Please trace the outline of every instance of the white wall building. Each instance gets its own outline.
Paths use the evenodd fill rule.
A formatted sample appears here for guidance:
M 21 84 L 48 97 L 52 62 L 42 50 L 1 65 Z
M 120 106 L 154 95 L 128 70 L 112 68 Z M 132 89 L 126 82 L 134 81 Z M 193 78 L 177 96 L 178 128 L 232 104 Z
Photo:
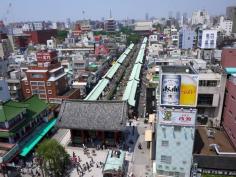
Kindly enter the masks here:
M 195 10 L 192 14 L 192 20 L 191 18 L 192 25 L 202 24 L 209 25 L 210 23 L 210 17 L 207 11 L 203 10 L 202 11 L 200 10 L 196 11 Z
M 214 49 L 216 48 L 217 34 L 217 30 L 213 29 L 200 29 L 198 32 L 198 47 L 202 49 Z
M 230 36 L 232 32 L 233 22 L 230 20 L 225 19 L 222 15 L 220 18 L 220 21 L 216 28 L 217 28 L 218 31 L 224 32 L 226 36 Z

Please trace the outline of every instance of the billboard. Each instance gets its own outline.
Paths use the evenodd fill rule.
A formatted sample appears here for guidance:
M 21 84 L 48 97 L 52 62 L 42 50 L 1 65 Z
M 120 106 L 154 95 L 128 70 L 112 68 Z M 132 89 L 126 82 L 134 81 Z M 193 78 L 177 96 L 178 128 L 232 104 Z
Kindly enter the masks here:
M 185 126 L 194 126 L 195 124 L 196 113 L 196 109 L 186 110 L 188 109 L 170 109 L 160 108 L 159 113 L 159 123 L 161 124 Z
M 183 106 L 196 107 L 197 103 L 198 87 L 198 75 L 190 74 L 162 74 L 161 77 L 161 87 L 160 91 L 161 99 L 161 105 L 172 106 Z

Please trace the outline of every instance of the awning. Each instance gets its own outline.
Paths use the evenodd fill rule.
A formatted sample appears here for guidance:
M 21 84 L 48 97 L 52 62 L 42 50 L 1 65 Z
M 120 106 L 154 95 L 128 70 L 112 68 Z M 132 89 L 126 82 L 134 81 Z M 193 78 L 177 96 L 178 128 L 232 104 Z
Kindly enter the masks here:
M 145 141 L 152 141 L 152 130 L 145 130 Z
M 39 129 L 36 129 L 30 136 L 32 137 L 29 139 L 30 140 L 26 142 L 21 149 L 22 149 L 20 153 L 21 156 L 26 156 L 38 143 L 49 131 L 53 126 L 54 128 L 55 122 L 56 124 L 56 119 L 54 119 L 46 123 L 43 123 Z
M 149 114 L 149 118 L 148 122 L 151 123 L 155 123 L 155 114 Z
M 228 67 L 226 68 L 225 69 L 227 74 L 232 74 L 236 73 L 236 68 L 234 67 Z

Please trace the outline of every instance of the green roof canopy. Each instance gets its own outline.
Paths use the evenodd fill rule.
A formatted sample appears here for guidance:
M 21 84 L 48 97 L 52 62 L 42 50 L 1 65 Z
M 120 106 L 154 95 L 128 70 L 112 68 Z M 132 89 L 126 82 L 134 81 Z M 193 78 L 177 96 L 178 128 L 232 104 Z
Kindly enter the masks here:
M 227 74 L 232 74 L 236 73 L 236 68 L 234 67 L 228 67 L 226 68 L 225 69 Z
M 135 106 L 135 98 L 136 92 L 138 85 L 139 82 L 135 80 L 130 80 L 132 81 L 129 81 L 127 85 L 124 93 L 123 96 L 122 100 L 124 101 L 128 100 L 129 105 L 134 106 Z
M 100 95 L 106 87 L 108 85 L 109 81 L 109 80 L 105 78 L 101 80 L 100 80 L 96 86 L 94 88 L 85 99 L 86 100 L 97 100 Z
M 38 143 L 50 130 L 52 128 L 53 128 L 56 122 L 56 119 L 51 120 L 50 122 L 44 123 L 33 132 L 30 136 L 28 141 L 27 142 L 23 142 L 21 146 L 22 146 L 22 149 L 20 153 L 21 156 L 26 156 Z
M 102 77 L 111 79 L 119 68 L 120 66 L 120 64 L 119 63 L 115 63 L 108 71 L 108 72 Z
M 6 104 L 2 105 L 0 105 L 0 122 L 3 122 L 8 121 L 14 118 L 21 113 L 25 111 L 25 108 L 23 107 L 15 107 L 9 106 Z

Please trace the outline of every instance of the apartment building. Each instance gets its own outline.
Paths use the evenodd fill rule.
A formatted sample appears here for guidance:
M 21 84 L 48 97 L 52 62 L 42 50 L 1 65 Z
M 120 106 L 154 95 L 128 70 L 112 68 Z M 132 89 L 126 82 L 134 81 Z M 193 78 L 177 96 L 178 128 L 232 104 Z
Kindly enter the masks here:
M 219 128 L 221 124 L 221 119 L 224 100 L 224 95 L 227 76 L 223 69 L 221 67 L 217 66 L 207 66 L 206 61 L 205 61 L 201 59 L 196 59 L 192 61 L 194 69 L 198 72 L 199 80 L 198 91 L 198 95 L 197 110 L 198 108 L 197 119 L 198 123 L 203 124 L 205 124 L 211 127 L 215 127 Z
M 179 34 L 179 48 L 181 49 L 186 49 L 184 50 L 191 49 L 193 48 L 194 42 L 195 32 L 190 29 L 186 27 L 184 27 L 180 29 Z
M 61 65 L 57 60 L 57 55 L 56 51 L 52 51 L 50 50 L 48 51 L 41 51 L 36 54 L 37 56 L 37 65 L 32 66 L 34 65 L 29 66 L 26 72 L 26 77 L 22 79 L 21 83 L 22 85 L 23 95 L 26 99 L 27 98 L 35 94 L 37 94 L 41 100 L 42 99 L 49 101 L 58 98 L 68 98 L 77 97 L 78 99 L 79 94 L 77 90 L 70 90 L 69 87 L 66 72 L 65 74 L 64 69 Z
M 217 34 L 217 30 L 213 29 L 199 29 L 198 34 L 198 47 L 201 49 L 215 49 L 216 47 Z

